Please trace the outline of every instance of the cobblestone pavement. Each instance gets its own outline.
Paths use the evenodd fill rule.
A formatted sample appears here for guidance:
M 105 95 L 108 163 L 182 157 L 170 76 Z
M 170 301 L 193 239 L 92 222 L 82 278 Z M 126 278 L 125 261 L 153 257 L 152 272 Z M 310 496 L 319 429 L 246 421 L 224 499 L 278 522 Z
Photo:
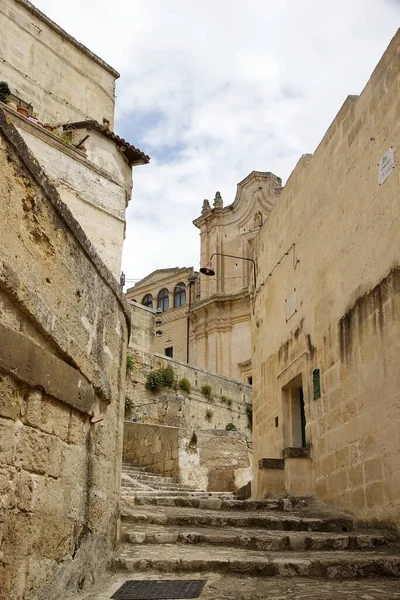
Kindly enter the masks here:
M 245 578 L 215 574 L 199 573 L 177 574 L 173 576 L 168 576 L 164 573 L 155 573 L 147 574 L 139 572 L 113 575 L 103 581 L 98 583 L 90 590 L 68 600 L 108 600 L 111 596 L 126 580 L 135 579 L 141 580 L 160 579 L 207 579 L 207 583 L 201 595 L 199 600 L 400 600 L 400 579 L 362 579 L 342 581 L 331 581 L 302 578 L 281 579 L 277 578 Z

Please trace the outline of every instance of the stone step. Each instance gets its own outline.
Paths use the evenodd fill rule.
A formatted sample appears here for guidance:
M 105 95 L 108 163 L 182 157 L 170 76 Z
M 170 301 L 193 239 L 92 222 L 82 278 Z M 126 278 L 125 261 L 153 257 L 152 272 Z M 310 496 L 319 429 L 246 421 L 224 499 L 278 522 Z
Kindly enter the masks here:
M 219 546 L 228 546 L 263 551 L 335 550 L 363 550 L 395 545 L 396 540 L 395 536 L 376 533 L 340 533 L 298 532 L 288 533 L 277 531 L 267 531 L 260 529 L 253 529 L 225 528 L 220 531 L 210 530 L 205 528 L 183 527 L 176 526 L 164 527 L 146 524 L 146 526 L 133 526 L 128 523 L 123 525 L 122 541 L 132 544 L 195 544 Z
M 150 510 L 125 507 L 122 511 L 122 520 L 137 524 L 177 525 L 182 526 L 220 528 L 224 527 L 259 528 L 276 531 L 304 531 L 341 532 L 345 533 L 353 530 L 354 524 L 353 517 L 346 515 L 312 517 L 276 511 L 272 512 L 260 511 L 256 512 L 232 511 L 218 512 L 206 509 L 201 511 L 197 509 L 185 508 L 183 512 L 180 507 L 172 506 L 163 508 L 154 506 Z M 200 504 L 210 503 L 206 500 L 199 500 Z
M 177 482 L 162 482 L 139 480 L 133 478 L 129 480 L 125 478 L 121 481 L 121 485 L 125 485 L 126 487 L 139 486 L 144 486 L 147 488 L 157 489 L 161 490 L 166 489 L 178 489 L 184 491 L 190 491 L 194 489 L 193 487 L 181 484 Z
M 152 489 L 146 490 L 122 487 L 122 495 L 134 497 L 147 498 L 153 498 L 176 497 L 177 495 L 177 490 L 154 490 Z M 209 492 L 207 492 L 200 490 L 192 490 L 188 491 L 183 491 L 178 494 L 185 498 L 212 497 Z
M 319 552 L 306 551 L 285 553 L 275 552 L 262 553 L 244 549 L 215 547 L 211 554 L 209 547 L 193 546 L 150 545 L 134 546 L 124 544 L 113 564 L 117 568 L 133 572 L 153 569 L 162 572 L 202 572 L 206 571 L 241 574 L 263 577 L 314 577 L 330 579 L 347 579 L 376 576 L 400 577 L 400 553 L 386 550 Z
M 130 497 L 141 500 L 136 504 L 147 505 L 155 505 L 176 506 L 215 510 L 230 510 L 251 511 L 264 510 L 291 511 L 293 507 L 290 499 L 282 499 L 258 501 L 243 501 L 235 500 L 232 495 L 222 492 L 204 492 L 197 490 L 192 490 L 186 493 L 177 493 L 173 491 L 164 493 L 150 490 L 139 490 L 132 493 Z M 122 496 L 128 497 L 127 490 L 122 487 Z M 211 500 L 208 502 L 200 502 L 200 499 L 207 499 Z M 163 498 L 168 498 L 168 502 L 163 503 Z

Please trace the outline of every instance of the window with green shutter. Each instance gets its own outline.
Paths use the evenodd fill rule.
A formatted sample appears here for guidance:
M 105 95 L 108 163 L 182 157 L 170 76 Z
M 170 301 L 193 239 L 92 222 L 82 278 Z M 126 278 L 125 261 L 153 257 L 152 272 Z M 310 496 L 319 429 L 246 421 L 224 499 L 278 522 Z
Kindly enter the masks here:
M 316 400 L 320 398 L 321 396 L 321 389 L 320 374 L 320 370 L 318 369 L 314 369 L 313 374 L 313 399 Z

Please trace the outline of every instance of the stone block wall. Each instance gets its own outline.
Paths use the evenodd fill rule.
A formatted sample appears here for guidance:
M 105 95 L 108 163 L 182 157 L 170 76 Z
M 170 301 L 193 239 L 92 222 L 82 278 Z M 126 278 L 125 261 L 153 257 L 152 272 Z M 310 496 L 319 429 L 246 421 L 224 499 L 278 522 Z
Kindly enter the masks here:
M 47 179 L 16 130 L 0 110 L 0 312 L 0 599 L 5 600 L 56 600 L 93 582 L 109 563 L 118 540 L 120 479 L 126 351 L 129 329 L 129 315 L 115 280 L 98 257 L 82 230 Z
M 125 422 L 124 431 L 123 459 L 132 463 L 137 466 L 144 467 L 151 472 L 169 477 L 179 477 L 179 442 L 180 432 L 179 428 L 167 426 Z
M 348 97 L 313 155 L 304 155 L 290 177 L 257 240 L 258 281 L 253 322 L 254 364 L 254 476 L 256 493 L 261 495 L 267 486 L 258 464 L 261 458 L 281 458 L 283 450 L 301 440 L 300 419 L 293 419 L 295 405 L 300 408 L 300 388 L 304 399 L 305 443 L 311 449 L 312 472 L 308 490 L 325 502 L 353 512 L 367 522 L 400 525 L 400 378 L 400 264 L 398 191 L 400 187 L 399 154 L 400 137 L 399 98 L 400 31 L 392 41 L 359 97 Z M 383 183 L 379 178 L 379 163 L 388 151 L 393 151 L 394 164 Z
M 242 433 L 217 430 L 199 430 L 195 432 L 189 429 L 154 424 L 125 422 L 123 458 L 137 466 L 145 467 L 149 471 L 164 476 L 177 478 L 180 482 L 195 488 L 211 491 L 234 491 L 249 482 L 251 478 L 251 454 L 246 436 Z
M 248 415 L 252 401 L 252 387 L 242 382 L 208 372 L 158 354 L 152 355 L 134 350 L 131 343 L 129 351 L 134 359 L 134 367 L 132 372 L 128 374 L 127 389 L 127 395 L 132 401 L 135 407 L 129 417 L 142 422 L 150 422 L 175 426 L 188 427 L 194 429 L 224 429 L 228 423 L 233 423 L 238 431 L 245 433 L 247 437 L 251 438 Z M 156 394 L 146 389 L 145 384 L 148 373 L 153 369 L 164 368 L 169 365 L 174 369 L 177 390 L 163 390 Z M 184 378 L 188 379 L 191 385 L 191 393 L 185 393 L 179 389 L 179 381 Z M 210 386 L 212 391 L 210 400 L 201 391 L 204 385 Z M 147 324 L 150 332 L 150 317 L 148 317 Z M 135 307 L 135 315 L 142 309 Z

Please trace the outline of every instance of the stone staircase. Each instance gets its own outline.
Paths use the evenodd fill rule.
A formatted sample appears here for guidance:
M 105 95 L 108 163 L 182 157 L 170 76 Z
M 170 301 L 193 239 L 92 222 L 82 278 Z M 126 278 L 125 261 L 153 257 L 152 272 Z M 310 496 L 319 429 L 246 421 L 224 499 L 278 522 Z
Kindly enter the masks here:
M 193 506 L 198 507 L 201 501 L 215 499 L 226 499 L 233 498 L 232 494 L 208 492 L 178 483 L 174 478 L 161 476 L 148 472 L 144 468 L 134 466 L 129 463 L 123 462 L 122 468 L 121 491 L 122 500 L 130 501 L 131 504 L 140 505 Z
M 190 573 L 219 573 L 225 576 L 251 576 L 259 578 L 308 578 L 326 580 L 348 580 L 356 578 L 400 578 L 400 554 L 396 536 L 388 531 L 373 531 L 359 529 L 351 515 L 335 512 L 316 504 L 311 498 L 272 498 L 260 502 L 235 500 L 231 494 L 212 494 L 199 490 L 191 490 L 167 478 L 161 478 L 124 464 L 122 502 L 122 545 L 115 562 L 117 569 L 136 575 L 141 572 L 162 574 L 174 577 Z M 400 579 L 396 583 L 400 599 Z

